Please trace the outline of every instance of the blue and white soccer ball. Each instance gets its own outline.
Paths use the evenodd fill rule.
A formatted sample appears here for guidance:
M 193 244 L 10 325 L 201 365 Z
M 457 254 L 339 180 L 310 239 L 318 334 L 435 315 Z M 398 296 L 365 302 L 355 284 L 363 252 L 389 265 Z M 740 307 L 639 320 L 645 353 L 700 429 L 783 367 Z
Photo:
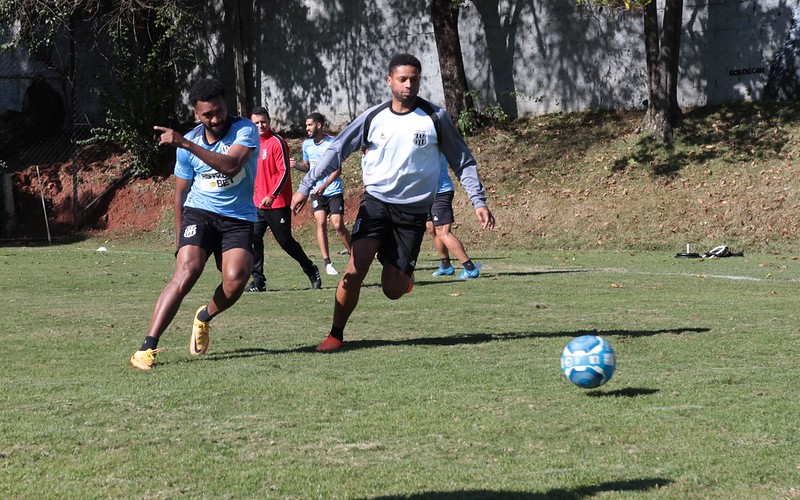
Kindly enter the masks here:
M 615 370 L 616 358 L 612 347 L 604 338 L 593 335 L 583 335 L 572 340 L 565 348 L 561 357 L 561 366 L 564 374 L 570 382 L 579 387 L 588 389 L 599 387 L 610 380 Z

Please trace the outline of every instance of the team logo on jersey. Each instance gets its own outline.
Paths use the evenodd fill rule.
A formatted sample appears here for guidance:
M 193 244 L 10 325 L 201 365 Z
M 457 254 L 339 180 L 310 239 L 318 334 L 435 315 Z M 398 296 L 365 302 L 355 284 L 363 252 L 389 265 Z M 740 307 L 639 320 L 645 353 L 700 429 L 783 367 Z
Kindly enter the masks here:
M 358 232 L 360 227 L 361 221 L 361 219 L 360 218 L 355 220 L 351 233 L 352 234 L 354 234 Z
M 184 238 L 188 238 L 187 239 L 192 237 L 196 234 L 197 230 L 197 225 L 193 224 L 186 227 L 183 234 Z
M 265 160 L 267 157 L 267 151 L 265 148 L 262 152 L 261 158 Z
M 414 145 L 418 147 L 424 147 L 428 142 L 428 134 L 424 131 L 415 131 L 413 141 Z

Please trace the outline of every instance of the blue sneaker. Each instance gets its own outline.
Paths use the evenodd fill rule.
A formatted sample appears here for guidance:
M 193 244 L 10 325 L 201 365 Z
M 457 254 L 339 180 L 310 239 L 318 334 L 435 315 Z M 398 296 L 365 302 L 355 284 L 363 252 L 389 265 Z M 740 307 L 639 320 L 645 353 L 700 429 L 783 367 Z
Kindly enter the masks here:
M 452 266 L 448 268 L 444 268 L 440 265 L 438 269 L 432 273 L 432 276 L 436 277 L 441 276 L 445 276 L 445 275 L 449 276 L 454 274 L 454 269 Z
M 480 272 L 478 268 L 477 267 L 471 271 L 466 270 L 468 269 L 463 269 L 461 273 L 456 277 L 459 279 L 464 280 L 469 279 L 476 278 L 479 276 Z

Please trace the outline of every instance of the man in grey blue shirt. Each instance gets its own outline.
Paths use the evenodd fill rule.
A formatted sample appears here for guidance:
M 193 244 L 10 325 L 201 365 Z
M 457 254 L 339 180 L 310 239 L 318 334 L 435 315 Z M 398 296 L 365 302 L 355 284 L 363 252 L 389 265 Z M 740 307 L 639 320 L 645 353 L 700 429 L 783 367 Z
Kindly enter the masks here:
M 381 283 L 384 294 L 392 300 L 398 299 L 413 289 L 413 273 L 426 227 L 427 214 L 435 195 L 440 171 L 440 154 L 444 155 L 472 202 L 479 222 L 484 229 L 493 229 L 495 221 L 486 204 L 486 195 L 478 177 L 476 161 L 446 111 L 417 96 L 421 77 L 421 62 L 411 54 L 398 54 L 390 61 L 387 79 L 392 95 L 391 101 L 371 108 L 358 117 L 339 134 L 304 178 L 292 199 L 292 208 L 296 213 L 303 207 L 315 182 L 339 168 L 349 155 L 358 151 L 364 152 L 362 175 L 365 192 L 351 234 L 351 253 L 347 269 L 337 288 L 332 327 L 328 337 L 316 347 L 319 352 L 337 351 L 343 345 L 343 330 L 358 302 L 361 286 L 376 255 L 382 266 Z

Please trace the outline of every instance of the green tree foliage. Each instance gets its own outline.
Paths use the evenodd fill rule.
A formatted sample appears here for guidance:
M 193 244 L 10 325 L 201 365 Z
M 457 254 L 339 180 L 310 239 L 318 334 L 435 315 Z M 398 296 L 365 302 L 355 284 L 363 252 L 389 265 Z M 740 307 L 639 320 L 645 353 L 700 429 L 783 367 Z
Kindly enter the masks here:
M 177 93 L 175 73 L 177 64 L 189 57 L 188 33 L 196 21 L 191 11 L 191 4 L 185 0 L 138 0 L 134 2 L 109 2 L 102 0 L 0 0 L 0 25 L 8 26 L 8 41 L 0 49 L 24 47 L 31 57 L 70 79 L 69 69 L 52 56 L 68 44 L 74 49 L 74 30 L 79 23 L 92 28 L 94 39 L 91 57 L 105 59 L 111 72 L 115 89 L 111 92 L 94 89 L 100 96 L 106 109 L 106 124 L 92 128 L 92 141 L 112 141 L 133 154 L 133 174 L 144 175 L 151 171 L 155 163 L 157 151 L 152 135 L 152 126 L 172 116 Z

